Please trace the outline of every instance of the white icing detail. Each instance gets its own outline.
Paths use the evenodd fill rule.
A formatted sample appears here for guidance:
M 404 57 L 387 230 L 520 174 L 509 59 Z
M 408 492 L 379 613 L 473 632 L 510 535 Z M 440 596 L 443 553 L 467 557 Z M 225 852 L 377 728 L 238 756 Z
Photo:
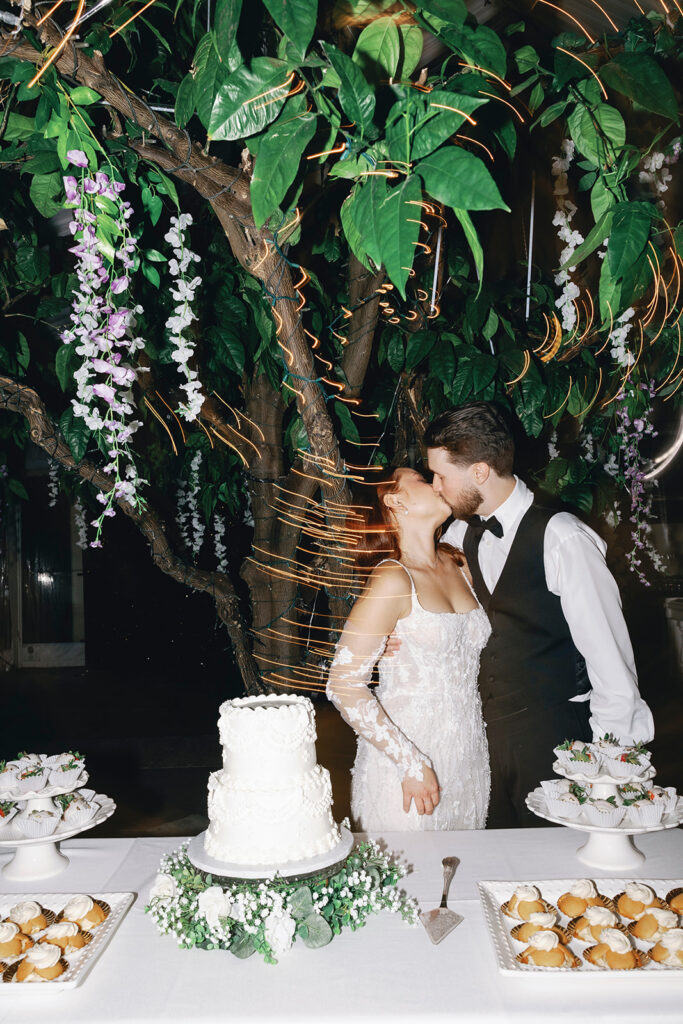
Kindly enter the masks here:
M 626 884 L 624 892 L 628 899 L 642 904 L 648 906 L 654 901 L 655 895 L 651 888 L 644 884 L 636 882 L 630 882 Z
M 608 927 L 603 929 L 600 935 L 600 941 L 608 946 L 610 950 L 618 954 L 623 954 L 628 953 L 632 948 L 630 937 L 617 929 Z
M 529 922 L 542 928 L 552 928 L 556 922 L 556 913 L 535 912 L 530 914 L 529 918 Z
M 611 927 L 618 923 L 616 915 L 612 911 L 605 907 L 599 906 L 590 906 L 586 908 L 583 916 L 591 928 L 601 926 L 604 928 Z
M 514 890 L 514 895 L 520 903 L 521 902 L 535 901 L 540 900 L 540 892 L 536 886 L 530 885 L 520 885 Z
M 25 901 L 14 906 L 10 911 L 9 916 L 10 920 L 20 925 L 28 922 L 39 916 L 42 912 L 40 905 L 36 902 L 32 901 Z
M 63 917 L 69 920 L 77 921 L 86 916 L 94 906 L 93 901 L 88 895 L 76 895 L 69 900 L 63 910 Z
M 37 969 L 42 970 L 55 966 L 62 956 L 62 950 L 57 946 L 47 943 L 43 943 L 33 946 L 27 953 L 25 959 Z
M 5 943 L 10 942 L 16 937 L 20 930 L 17 924 L 9 921 L 0 924 L 0 943 Z
M 597 896 L 596 888 L 590 879 L 580 879 L 573 883 L 570 889 L 570 893 L 575 897 L 586 900 Z
M 646 914 L 653 917 L 661 929 L 674 929 L 678 923 L 678 915 L 668 909 L 655 907 L 649 907 Z
M 670 953 L 677 953 L 683 951 L 683 928 L 676 928 L 664 933 L 660 940 L 660 945 Z
M 556 948 L 559 944 L 559 938 L 556 932 L 550 931 L 540 931 L 533 934 L 529 940 L 529 945 L 536 949 L 548 952 Z
M 66 938 L 74 936 L 79 933 L 79 927 L 75 922 L 69 921 L 62 921 L 51 925 L 46 929 L 45 936 L 48 940 Z

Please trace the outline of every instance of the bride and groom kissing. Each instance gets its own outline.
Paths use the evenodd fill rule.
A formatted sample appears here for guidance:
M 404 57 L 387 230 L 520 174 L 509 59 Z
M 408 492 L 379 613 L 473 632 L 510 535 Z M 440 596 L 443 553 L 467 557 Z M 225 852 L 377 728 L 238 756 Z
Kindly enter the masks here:
M 424 439 L 432 482 L 410 467 L 399 468 L 374 489 L 366 508 L 356 559 L 368 579 L 345 624 L 328 677 L 327 694 L 357 734 L 358 748 L 352 778 L 352 814 L 362 830 L 509 828 L 543 824 L 526 809 L 525 796 L 552 773 L 553 749 L 566 738 L 587 740 L 611 731 L 625 743 L 646 742 L 653 737 L 652 715 L 639 694 L 632 649 L 615 580 L 605 564 L 605 542 L 573 514 L 541 508 L 526 485 L 513 474 L 514 441 L 505 418 L 493 403 L 477 402 L 445 411 L 429 425 Z M 376 665 L 380 682 L 374 692 L 368 688 Z M 452 516 L 453 522 L 439 539 L 442 524 Z

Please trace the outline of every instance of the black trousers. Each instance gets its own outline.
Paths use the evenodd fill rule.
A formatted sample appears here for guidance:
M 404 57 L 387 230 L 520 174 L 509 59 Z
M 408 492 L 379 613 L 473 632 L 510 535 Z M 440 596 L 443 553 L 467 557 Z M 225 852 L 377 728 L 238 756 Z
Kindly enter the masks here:
M 525 804 L 526 796 L 544 780 L 554 778 L 552 768 L 555 758 L 553 748 L 567 739 L 591 740 L 592 736 L 589 724 L 589 701 L 579 702 L 566 701 L 553 707 L 531 706 L 510 714 L 508 701 L 500 702 L 494 698 L 487 701 L 484 706 L 492 779 L 487 828 L 545 827 L 549 823 L 529 811 Z

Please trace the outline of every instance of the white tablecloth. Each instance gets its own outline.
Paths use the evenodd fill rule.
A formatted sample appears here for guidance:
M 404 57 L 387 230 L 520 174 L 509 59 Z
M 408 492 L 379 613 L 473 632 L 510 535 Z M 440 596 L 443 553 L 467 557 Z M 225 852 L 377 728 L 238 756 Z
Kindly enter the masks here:
M 171 936 L 161 936 L 143 909 L 162 854 L 179 846 L 181 839 L 76 839 L 62 844 L 72 863 L 64 873 L 35 885 L 34 892 L 135 891 L 139 896 L 97 964 L 80 987 L 57 996 L 42 985 L 0 992 L 0 1024 L 16 1024 L 24 1020 L 80 1022 L 238 1022 L 244 1020 L 326 1020 L 400 1022 L 449 1016 L 463 1022 L 548 1022 L 557 1018 L 619 1024 L 683 1020 L 683 972 L 659 972 L 644 977 L 633 974 L 503 976 L 499 973 L 477 893 L 476 880 L 600 877 L 577 860 L 574 853 L 585 837 L 563 828 L 510 831 L 395 833 L 382 838 L 414 868 L 402 883 L 426 910 L 438 904 L 441 890 L 441 858 L 456 854 L 461 860 L 452 888 L 449 905 L 464 916 L 465 921 L 438 946 L 431 945 L 421 925 L 411 929 L 396 915 L 379 915 L 357 932 L 346 931 L 318 951 L 296 944 L 277 966 L 266 965 L 257 954 L 243 962 L 222 951 L 179 950 Z M 637 843 L 648 859 L 631 877 L 670 878 L 683 877 L 683 830 L 677 829 L 638 837 Z M 0 877 L 2 892 L 19 892 L 23 889 Z

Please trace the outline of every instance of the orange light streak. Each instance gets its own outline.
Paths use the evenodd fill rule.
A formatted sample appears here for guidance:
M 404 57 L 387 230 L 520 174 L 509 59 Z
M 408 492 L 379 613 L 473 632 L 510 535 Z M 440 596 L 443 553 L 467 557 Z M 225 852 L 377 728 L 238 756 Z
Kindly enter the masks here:
M 598 84 L 606 101 L 608 98 L 608 94 L 602 82 L 598 76 L 588 63 L 583 60 L 575 54 L 563 47 L 557 46 L 557 50 L 566 54 L 575 59 L 587 69 L 598 83 Z
M 383 176 L 389 179 L 393 179 L 399 176 L 398 172 L 394 171 L 372 170 L 364 171 L 358 176 Z
M 568 12 L 563 10 L 562 8 L 550 2 L 550 0 L 537 0 L 537 2 L 542 3 L 554 9 L 572 20 L 581 30 L 587 37 L 591 44 L 595 44 L 595 39 L 590 34 L 576 18 Z
M 502 103 L 511 109 L 513 112 L 519 119 L 523 125 L 526 121 L 513 104 L 508 101 L 503 99 L 495 94 L 488 93 L 481 90 L 479 90 L 480 95 L 483 95 L 496 100 Z
M 359 412 L 355 410 L 350 410 L 352 414 L 360 418 L 373 418 L 379 420 L 379 413 L 369 413 L 367 414 Z M 358 507 L 363 507 L 362 505 Z
M 463 61 L 458 61 L 459 65 L 463 67 L 481 72 L 485 75 L 493 78 L 509 91 L 511 91 L 512 87 L 509 83 L 491 70 L 472 63 L 467 63 Z
M 590 317 L 586 310 L 587 320 L 587 325 L 583 333 L 579 338 L 580 343 L 588 334 L 593 322 L 595 313 L 594 310 L 594 305 L 591 294 L 588 290 L 586 293 L 590 306 Z
M 199 418 L 197 421 L 199 425 L 204 431 L 206 434 L 213 451 L 215 448 L 215 444 L 211 436 L 206 428 Z
M 186 437 L 181 423 L 179 419 L 174 411 L 170 406 L 164 399 L 157 389 L 155 389 L 155 393 L 169 411 L 173 416 L 177 423 L 179 427 L 184 444 L 186 444 Z
M 284 82 L 277 86 L 271 88 L 246 101 L 241 105 L 250 105 L 254 103 L 258 100 L 264 97 L 287 88 L 288 89 L 295 77 L 295 73 L 293 70 L 287 77 Z
M 157 1 L 155 0 L 148 0 L 148 2 L 138 11 L 125 22 L 111 33 L 110 34 L 109 38 L 112 38 L 122 30 Z
M 230 427 L 226 428 L 233 431 L 239 438 L 252 447 L 257 456 L 260 457 L 261 453 L 257 446 L 248 438 L 235 428 Z M 229 410 L 234 415 L 239 427 L 241 425 L 238 413 L 221 397 L 219 393 L 214 390 L 213 394 L 215 394 L 219 399 Z
M 434 103 L 430 101 L 429 106 L 431 108 L 445 109 L 457 113 L 474 126 L 477 126 L 477 121 L 464 111 L 456 107 L 439 103 Z
M 593 5 L 599 9 L 604 16 L 609 22 L 615 32 L 619 31 L 618 27 L 605 10 L 596 0 L 589 0 Z
M 602 381 L 603 373 L 602 366 L 599 369 L 599 376 L 597 388 L 594 396 L 592 400 L 586 408 L 581 415 L 585 418 L 590 410 L 592 408 L 596 401 L 602 385 Z
M 311 333 L 311 332 L 304 328 L 304 332 L 307 336 L 313 340 L 313 345 L 310 347 L 314 350 L 320 347 L 321 343 L 319 338 Z
M 310 155 L 305 158 L 308 160 L 338 154 L 344 152 L 346 149 L 346 142 L 344 142 L 339 145 L 329 150 L 316 153 Z
M 507 387 L 511 387 L 520 381 L 526 374 L 529 368 L 531 360 L 531 354 L 527 348 L 524 353 L 524 365 L 520 374 L 515 378 L 504 385 Z
M 212 426 L 211 424 L 209 430 L 220 440 L 225 444 L 236 452 L 244 464 L 245 468 L 249 469 L 249 465 L 246 459 L 240 450 Z
M 674 383 L 679 377 L 680 380 L 677 386 L 672 393 L 664 398 L 663 401 L 667 401 L 671 398 L 675 396 L 683 383 L 683 368 L 674 380 Z
M 162 417 L 149 401 L 147 397 L 143 396 L 144 401 L 147 406 L 166 431 L 170 438 L 174 453 L 177 457 L 178 451 L 170 430 Z
M 562 403 L 558 406 L 556 410 L 547 415 L 542 418 L 549 419 L 556 415 L 559 411 L 560 412 L 569 399 L 572 387 L 572 377 L 570 374 L 569 381 L 569 387 L 566 395 Z
M 59 54 L 66 45 L 73 34 L 85 6 L 85 0 L 79 0 L 78 7 L 74 19 L 57 46 L 46 61 L 27 84 L 28 89 L 33 87 L 55 60 Z
M 60 7 L 64 0 L 57 0 L 53 5 L 36 23 L 39 26 L 46 20 Z
M 496 162 L 494 156 L 492 152 L 485 144 L 478 140 L 468 136 L 464 135 L 459 132 L 457 132 L 455 136 L 456 138 L 464 140 L 476 145 L 480 146 L 487 154 L 490 158 L 492 162 Z
M 606 339 L 604 343 L 599 350 L 595 351 L 595 356 L 600 355 L 608 345 L 612 335 L 614 319 L 613 321 L 613 313 L 610 302 L 606 299 L 606 303 L 608 307 L 610 318 L 610 326 L 608 334 Z

